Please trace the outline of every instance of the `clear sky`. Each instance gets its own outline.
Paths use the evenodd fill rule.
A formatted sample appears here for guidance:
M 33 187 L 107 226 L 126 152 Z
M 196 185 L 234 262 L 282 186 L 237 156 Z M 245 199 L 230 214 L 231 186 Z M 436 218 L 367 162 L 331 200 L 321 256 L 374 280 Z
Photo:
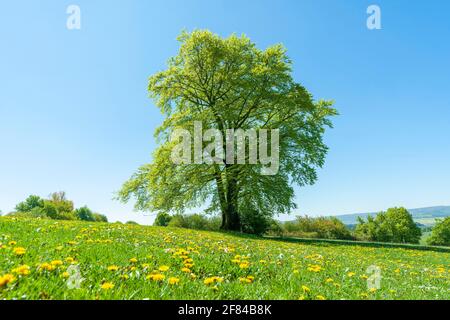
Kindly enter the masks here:
M 133 220 L 150 224 L 154 217 L 134 212 L 132 207 L 112 200 L 113 195 L 140 165 L 150 161 L 150 155 L 155 146 L 153 131 L 163 119 L 145 91 L 148 77 L 163 68 L 168 58 L 176 54 L 178 45 L 174 38 L 184 29 L 206 28 L 223 36 L 245 33 L 261 48 L 282 42 L 294 62 L 294 78 L 305 85 L 316 98 L 334 99 L 340 115 L 335 121 L 335 128 L 327 133 L 326 140 L 330 150 L 325 167 L 319 171 L 319 180 L 315 185 L 297 190 L 298 213 L 325 215 L 383 210 L 391 206 L 419 207 L 450 204 L 450 34 L 450 1 L 364 0 L 293 1 L 229 0 L 163 0 L 104 1 L 98 0 L 35 0 L 2 1 L 0 13 L 0 208 L 5 214 L 31 193 L 45 197 L 53 191 L 65 190 L 77 207 L 85 205 L 108 216 L 111 221 Z M 372 4 L 379 4 L 382 14 L 382 30 L 368 30 L 366 8 Z M 81 30 L 68 30 L 66 9 L 71 3 L 81 7 Z

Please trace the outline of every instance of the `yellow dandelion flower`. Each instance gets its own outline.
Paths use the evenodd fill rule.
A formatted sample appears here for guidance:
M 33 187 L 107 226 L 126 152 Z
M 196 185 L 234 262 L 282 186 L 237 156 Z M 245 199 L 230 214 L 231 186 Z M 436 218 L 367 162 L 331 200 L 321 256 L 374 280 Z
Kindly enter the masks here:
M 356 274 L 354 272 L 350 272 L 347 274 L 348 277 L 352 277 Z
M 0 287 L 6 286 L 6 285 L 15 281 L 15 277 L 11 274 L 7 274 L 3 276 L 0 276 Z
M 38 267 L 40 271 L 51 271 L 55 270 L 55 266 L 54 266 L 49 263 L 43 263 L 38 266 L 40 267 Z
M 57 267 L 63 265 L 63 261 L 59 260 L 54 260 L 53 262 L 52 260 L 50 264 L 55 267 Z
M 101 289 L 105 290 L 109 290 L 114 288 L 114 284 L 110 282 L 106 282 L 101 285 Z
M 302 289 L 304 293 L 308 293 L 312 290 L 308 287 L 303 285 L 302 288 Z
M 157 282 L 160 282 L 164 280 L 165 278 L 166 277 L 162 274 L 151 274 L 153 275 L 149 275 L 148 274 L 147 279 L 150 280 Z
M 136 258 L 132 258 L 128 261 L 131 263 L 137 263 L 138 261 L 138 259 Z
M 26 253 L 26 249 L 22 247 L 17 247 L 13 249 L 14 254 L 18 255 L 19 256 L 24 255 Z
M 170 268 L 169 266 L 164 266 L 166 265 L 159 267 L 159 271 L 164 272 L 168 271 Z
M 65 271 L 67 272 L 63 272 L 62 277 L 65 278 L 69 278 L 70 275 L 69 272 Z
M 373 287 L 369 289 L 369 292 L 373 293 L 377 291 L 377 290 L 378 289 Z
M 249 263 L 248 262 L 244 262 L 240 264 L 239 267 L 239 268 L 244 269 L 250 268 L 249 267 Z
M 14 246 L 18 243 L 15 241 L 10 241 L 8 244 L 11 246 Z
M 189 268 L 185 267 L 181 269 L 181 271 L 186 273 L 190 273 L 191 271 Z
M 71 264 L 76 260 L 72 257 L 67 257 L 65 260 L 66 262 Z
M 326 300 L 326 298 L 325 297 L 321 295 L 317 295 L 316 298 L 318 300 Z
M 326 283 L 331 283 L 335 281 L 331 278 L 327 278 L 326 281 Z
M 179 283 L 180 281 L 180 279 L 175 277 L 171 277 L 170 279 L 169 277 L 169 284 L 171 285 L 175 285 Z
M 19 274 L 17 275 L 22 275 L 24 276 L 29 275 L 30 271 L 30 267 L 27 265 L 22 265 L 12 270 L 12 273 Z
M 118 271 L 119 267 L 115 265 L 108 266 L 108 271 L 112 271 L 113 272 Z

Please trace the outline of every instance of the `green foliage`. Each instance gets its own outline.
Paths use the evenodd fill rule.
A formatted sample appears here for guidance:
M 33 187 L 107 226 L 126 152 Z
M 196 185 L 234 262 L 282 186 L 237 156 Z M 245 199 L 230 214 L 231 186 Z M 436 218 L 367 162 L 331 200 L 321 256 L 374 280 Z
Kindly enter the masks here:
M 327 148 L 323 141 L 325 130 L 333 125 L 329 118 L 337 114 L 330 101 L 315 101 L 307 90 L 292 78 L 292 63 L 282 45 L 277 44 L 262 51 L 245 36 L 232 35 L 225 39 L 211 32 L 198 30 L 191 33 L 183 32 L 179 38 L 181 45 L 178 55 L 169 60 L 169 65 L 167 69 L 152 76 L 149 82 L 149 93 L 166 118 L 155 134 L 161 143 L 154 153 L 152 163 L 142 166 L 123 186 L 118 195 L 119 199 L 126 202 L 132 197 L 136 198 L 135 209 L 147 211 L 181 212 L 209 203 L 208 211 L 222 214 L 222 228 L 228 230 L 241 230 L 241 216 L 246 212 L 256 212 L 264 216 L 288 213 L 295 207 L 293 183 L 302 186 L 314 183 L 317 178 L 316 169 L 324 164 Z M 280 169 L 277 175 L 260 175 L 262 165 L 225 164 L 221 163 L 209 164 L 174 165 L 171 159 L 171 153 L 176 141 L 170 141 L 170 135 L 176 128 L 193 132 L 194 121 L 201 121 L 205 128 L 218 129 L 225 138 L 227 129 L 280 129 Z
M 137 222 L 133 221 L 127 221 L 126 224 L 131 225 L 139 225 Z
M 285 222 L 283 225 L 284 235 L 308 238 L 325 239 L 332 239 L 349 240 L 353 239 L 350 231 L 338 218 L 332 217 L 321 217 L 315 218 L 307 216 L 299 217 L 294 221 Z
M 360 221 L 355 230 L 355 233 L 359 239 L 373 241 L 403 243 L 419 243 L 421 236 L 421 231 L 420 229 L 413 220 L 412 215 L 404 208 L 390 208 L 385 212 L 381 212 L 374 218 L 369 216 L 365 222 L 362 218 L 357 219 Z
M 74 205 L 72 201 L 67 199 L 65 192 L 55 192 L 50 195 L 48 199 L 42 199 L 38 196 L 31 195 L 27 199 L 16 206 L 16 212 L 9 214 L 17 217 L 40 218 L 47 218 L 55 220 L 80 220 L 98 222 L 109 222 L 105 215 L 94 213 L 86 207 L 74 210 Z
M 273 225 L 273 220 L 270 215 L 261 213 L 256 210 L 249 209 L 241 211 L 241 219 L 242 231 L 246 233 L 258 235 L 262 235 L 266 233 Z
M 220 226 L 220 221 L 217 217 L 213 217 L 209 218 L 203 215 L 197 214 L 185 215 L 177 214 L 173 216 L 168 225 L 168 227 L 173 227 L 190 229 L 201 230 L 208 230 L 210 231 L 219 230 Z
M 158 213 L 153 225 L 156 226 L 161 226 L 165 227 L 168 226 L 172 218 L 169 214 L 164 212 L 159 212 L 161 213 Z
M 30 195 L 26 200 L 16 205 L 15 210 L 18 212 L 29 212 L 33 210 L 35 208 L 43 208 L 44 206 L 44 200 L 42 199 L 38 196 L 34 195 Z
M 433 228 L 430 236 L 427 240 L 428 245 L 450 246 L 450 217 L 446 217 L 445 219 L 441 220 L 439 220 Z
M 94 221 L 97 222 L 102 222 L 107 223 L 108 221 L 107 217 L 105 215 L 97 213 L 93 213 Z
M 86 206 L 80 208 L 75 210 L 75 214 L 78 218 L 79 220 L 86 221 L 96 221 L 95 218 L 94 213 Z

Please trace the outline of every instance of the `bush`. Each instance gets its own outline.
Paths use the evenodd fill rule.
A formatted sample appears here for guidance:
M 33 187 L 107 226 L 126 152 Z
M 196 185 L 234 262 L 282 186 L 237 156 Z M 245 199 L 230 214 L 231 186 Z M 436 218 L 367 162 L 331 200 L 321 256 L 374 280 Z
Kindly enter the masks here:
M 240 217 L 241 219 L 242 232 L 250 234 L 261 235 L 265 234 L 270 228 L 273 224 L 273 219 L 270 217 L 260 213 L 256 210 L 253 209 L 249 209 L 242 212 Z
M 29 212 L 36 208 L 40 208 L 44 207 L 44 200 L 42 199 L 38 196 L 34 195 L 30 195 L 26 200 L 16 205 L 15 210 L 18 212 Z
M 296 221 L 285 222 L 282 226 L 285 235 L 295 236 L 305 238 L 333 239 L 346 240 L 352 240 L 353 237 L 350 231 L 338 218 L 332 217 L 321 217 L 315 218 L 307 216 L 302 217 L 297 217 Z
M 105 215 L 97 213 L 93 213 L 94 221 L 96 222 L 100 222 L 107 223 L 108 221 L 107 217 Z
M 95 220 L 95 218 L 93 212 L 86 206 L 83 207 L 75 210 L 75 214 L 78 218 L 79 220 L 86 221 L 90 221 L 94 222 Z
M 432 231 L 431 236 L 426 240 L 429 245 L 450 246 L 450 216 L 442 220 L 439 220 L 433 228 Z
M 158 213 L 153 225 L 156 226 L 160 226 L 164 227 L 168 226 L 172 218 L 169 214 L 164 212 L 159 212 L 161 213 Z
M 412 215 L 404 208 L 390 208 L 385 212 L 381 212 L 374 218 L 369 216 L 366 221 L 360 218 L 359 219 L 359 223 L 355 229 L 355 233 L 360 240 L 402 243 L 411 243 L 415 244 L 419 243 L 422 233 L 420 229 L 413 220 Z
M 220 219 L 216 217 L 209 218 L 203 215 L 197 214 L 187 215 L 177 214 L 172 217 L 167 227 L 174 227 L 190 229 L 212 231 L 219 230 L 220 226 Z

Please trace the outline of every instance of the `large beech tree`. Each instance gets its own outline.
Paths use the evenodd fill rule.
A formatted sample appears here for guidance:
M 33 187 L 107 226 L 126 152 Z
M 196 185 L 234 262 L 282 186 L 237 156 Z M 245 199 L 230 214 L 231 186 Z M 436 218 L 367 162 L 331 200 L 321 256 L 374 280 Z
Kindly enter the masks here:
M 187 209 L 209 205 L 207 211 L 222 213 L 222 230 L 241 230 L 241 216 L 248 214 L 268 216 L 290 212 L 295 207 L 293 185 L 311 185 L 317 180 L 316 169 L 323 166 L 328 147 L 322 142 L 325 129 L 332 126 L 330 117 L 337 114 L 330 101 L 316 101 L 306 89 L 292 78 L 292 63 L 282 45 L 277 44 L 262 51 L 245 36 L 232 35 L 225 39 L 208 31 L 199 30 L 191 33 L 183 32 L 178 39 L 181 45 L 178 55 L 169 60 L 167 69 L 150 77 L 148 89 L 151 96 L 165 116 L 165 120 L 155 133 L 159 146 L 154 152 L 152 162 L 141 167 L 123 186 L 119 193 L 119 199 L 125 202 L 132 197 L 136 198 L 136 209 L 144 211 L 181 212 Z M 279 129 L 279 172 L 275 175 L 261 175 L 261 164 L 230 164 L 226 163 L 202 164 L 175 164 L 171 159 L 172 151 L 177 142 L 170 139 L 173 130 L 182 128 L 192 132 L 195 121 L 201 121 L 203 127 L 219 129 L 225 138 L 227 129 Z

